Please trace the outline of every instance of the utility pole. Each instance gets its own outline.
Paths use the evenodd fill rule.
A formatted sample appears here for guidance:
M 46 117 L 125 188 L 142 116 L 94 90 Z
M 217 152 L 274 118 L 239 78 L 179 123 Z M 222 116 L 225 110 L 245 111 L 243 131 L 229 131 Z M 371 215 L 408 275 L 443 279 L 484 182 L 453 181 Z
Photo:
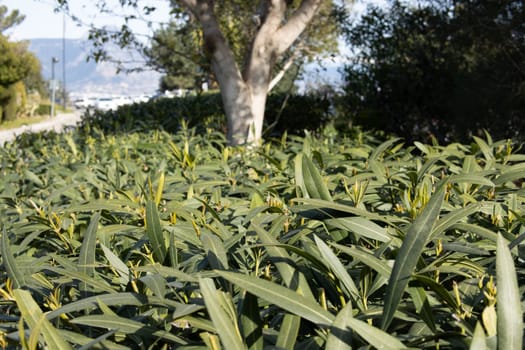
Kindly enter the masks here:
M 55 70 L 55 64 L 59 62 L 59 61 L 56 57 L 52 57 L 51 76 L 51 109 L 50 113 L 52 119 L 55 115 L 55 93 L 56 89 Z
M 62 90 L 63 94 L 62 99 L 63 111 L 67 110 L 66 109 L 66 76 L 66 41 L 65 37 L 66 31 L 66 16 L 64 12 L 63 14 L 62 39 Z

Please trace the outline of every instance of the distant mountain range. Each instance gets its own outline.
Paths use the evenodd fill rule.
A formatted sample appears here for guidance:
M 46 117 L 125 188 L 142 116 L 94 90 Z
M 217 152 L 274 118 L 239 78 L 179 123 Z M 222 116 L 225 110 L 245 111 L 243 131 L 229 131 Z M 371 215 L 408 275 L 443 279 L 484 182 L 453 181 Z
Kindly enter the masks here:
M 52 57 L 58 58 L 58 62 L 54 64 L 54 72 L 55 78 L 62 85 L 64 78 L 63 72 L 65 67 L 65 80 L 66 90 L 73 95 L 129 95 L 152 94 L 157 90 L 160 74 L 150 71 L 128 74 L 121 72 L 117 75 L 115 65 L 108 63 L 97 63 L 93 60 L 87 61 L 90 48 L 90 41 L 80 39 L 65 39 L 65 66 L 63 60 L 63 39 L 31 39 L 29 48 L 40 60 L 42 67 L 42 73 L 45 79 L 51 79 L 52 73 Z
M 92 60 L 87 61 L 91 43 L 86 39 L 65 39 L 65 73 L 66 89 L 71 96 L 88 95 L 121 95 L 136 96 L 144 94 L 153 95 L 157 90 L 160 77 L 159 73 L 148 71 L 130 74 L 122 73 L 117 74 L 115 66 L 109 63 L 97 63 Z M 63 56 L 63 39 L 34 39 L 30 41 L 29 49 L 36 54 L 42 65 L 42 73 L 45 79 L 51 79 L 52 73 L 52 57 L 58 58 L 59 62 L 55 63 L 55 79 L 62 84 L 64 67 Z M 342 62 L 328 62 L 324 70 L 313 64 L 308 65 L 302 80 L 297 82 L 300 90 L 311 88 L 326 83 L 339 87 L 341 83 L 341 77 L 338 70 Z M 110 53 L 116 57 L 126 57 L 127 53 L 115 49 Z

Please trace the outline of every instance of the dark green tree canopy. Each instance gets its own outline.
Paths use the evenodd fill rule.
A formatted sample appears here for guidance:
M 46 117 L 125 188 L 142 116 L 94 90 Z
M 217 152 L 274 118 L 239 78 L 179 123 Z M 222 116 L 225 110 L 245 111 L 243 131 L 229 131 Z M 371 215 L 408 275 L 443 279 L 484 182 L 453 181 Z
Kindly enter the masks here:
M 9 40 L 9 37 L 3 33 L 22 22 L 25 17 L 16 10 L 9 13 L 6 6 L 0 6 L 0 110 L 0 121 L 4 120 L 5 107 L 9 105 L 12 112 L 7 119 L 16 119 L 17 111 L 20 106 L 13 104 L 16 99 L 12 98 L 17 94 L 26 93 L 26 90 L 33 91 L 37 91 L 43 95 L 45 89 L 41 74 L 41 67 L 38 58 L 32 53 L 28 51 L 28 42 L 16 42 Z
M 0 86 L 5 87 L 22 80 L 33 74 L 39 74 L 40 68 L 40 64 L 36 56 L 29 52 L 27 42 L 14 42 L 10 41 L 8 36 L 4 34 L 5 31 L 21 23 L 26 17 L 20 14 L 18 10 L 14 10 L 10 12 L 6 6 L 0 4 Z
M 0 35 L 0 52 L 3 52 L 0 56 L 0 86 L 8 86 L 27 77 L 31 69 L 31 64 L 34 57 L 26 50 L 26 46 L 20 43 L 10 42 L 7 37 Z
M 418 2 L 412 5 L 399 1 L 390 1 L 387 8 L 371 6 L 358 23 L 347 23 L 345 33 L 348 44 L 355 50 L 354 62 L 346 68 L 347 106 L 358 123 L 398 133 L 410 139 L 433 136 L 444 142 L 467 138 L 485 128 L 498 137 L 516 137 L 525 131 L 525 64 L 525 8 L 521 1 L 513 0 L 484 1 L 480 0 L 432 0 Z

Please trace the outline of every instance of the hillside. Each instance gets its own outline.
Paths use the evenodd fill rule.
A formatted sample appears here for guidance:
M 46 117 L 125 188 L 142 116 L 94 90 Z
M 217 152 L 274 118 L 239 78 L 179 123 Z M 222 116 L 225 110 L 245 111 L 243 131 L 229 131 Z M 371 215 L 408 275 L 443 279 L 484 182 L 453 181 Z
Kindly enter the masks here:
M 97 63 L 92 60 L 87 61 L 90 45 L 89 41 L 81 39 L 66 39 L 65 43 L 66 50 L 65 54 L 66 89 L 72 94 L 126 94 L 133 95 L 145 93 L 151 94 L 156 91 L 160 74 L 150 71 L 146 72 L 129 74 L 121 73 L 117 74 L 114 66 L 109 63 Z M 55 78 L 62 82 L 63 78 L 62 45 L 62 39 L 32 39 L 29 48 L 40 59 L 42 66 L 42 72 L 45 79 L 50 79 L 52 74 L 51 60 L 53 56 L 61 61 L 55 65 Z

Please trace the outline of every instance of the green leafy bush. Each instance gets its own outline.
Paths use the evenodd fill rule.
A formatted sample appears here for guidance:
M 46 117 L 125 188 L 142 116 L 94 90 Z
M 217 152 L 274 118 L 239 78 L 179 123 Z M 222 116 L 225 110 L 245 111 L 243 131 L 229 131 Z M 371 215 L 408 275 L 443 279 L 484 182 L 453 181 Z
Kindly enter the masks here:
M 51 105 L 49 104 L 38 104 L 40 105 L 36 108 L 35 113 L 37 115 L 50 115 L 51 113 Z
M 105 112 L 99 111 L 88 111 L 84 116 L 81 124 L 84 128 L 101 130 L 107 133 L 123 133 L 133 131 L 142 131 L 154 128 L 171 132 L 177 132 L 183 125 L 192 128 L 196 128 L 199 133 L 209 128 L 225 131 L 226 126 L 226 120 L 223 112 L 221 96 L 216 93 L 193 96 L 163 98 L 144 103 L 122 106 L 118 110 Z M 322 128 L 330 119 L 330 101 L 325 97 L 313 95 L 277 95 L 269 95 L 265 121 L 269 133 L 280 135 L 286 132 L 292 134 L 304 135 L 304 130 L 316 130 Z
M 371 5 L 359 20 L 348 17 L 343 30 L 348 46 L 354 50 L 351 62 L 344 69 L 345 83 L 343 89 L 346 97 L 343 103 L 347 115 L 352 116 L 353 122 L 368 129 L 372 127 L 395 134 L 406 139 L 427 142 L 433 137 L 441 143 L 468 142 L 473 135 L 482 137 L 485 129 L 495 138 L 511 138 L 525 141 L 525 96 L 523 88 L 523 71 L 521 66 L 514 63 L 524 61 L 525 46 L 523 21 L 525 17 L 524 8 L 518 0 L 493 1 L 489 4 L 482 0 L 451 2 L 437 0 L 419 1 L 417 7 L 405 1 L 393 0 L 385 4 Z
M 399 139 L 380 140 L 365 132 L 337 139 L 289 136 L 255 149 L 228 147 L 222 133 L 208 129 L 203 132 L 182 126 L 173 134 L 158 130 L 123 134 L 79 133 L 23 135 L 0 150 L 0 246 L 2 267 L 0 271 L 0 339 L 5 346 L 34 348 L 45 345 L 49 348 L 247 349 L 280 348 L 288 349 L 411 348 L 469 349 L 473 346 L 521 348 L 524 286 L 525 190 L 522 186 L 525 158 L 511 142 L 474 138 L 471 144 L 429 145 L 418 143 L 406 145 Z
M 208 127 L 222 128 L 225 123 L 225 119 L 222 110 L 222 106 L 219 94 L 203 94 L 203 95 L 157 99 L 149 102 L 122 106 L 114 111 L 88 111 L 83 117 L 81 125 L 84 129 L 96 129 L 108 133 L 122 133 L 155 129 L 164 130 L 170 132 L 177 132 L 183 125 L 198 128 L 200 132 Z

